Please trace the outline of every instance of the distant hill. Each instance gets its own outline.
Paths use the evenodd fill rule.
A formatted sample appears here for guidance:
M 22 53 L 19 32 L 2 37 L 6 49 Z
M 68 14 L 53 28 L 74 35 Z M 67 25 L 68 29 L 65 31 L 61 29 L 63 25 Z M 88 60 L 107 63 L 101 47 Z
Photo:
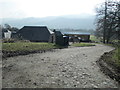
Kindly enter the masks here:
M 52 28 L 57 29 L 55 28 L 60 29 L 68 28 L 71 29 L 93 29 L 95 28 L 94 23 L 95 16 L 91 16 L 87 15 L 89 16 L 86 16 L 82 15 L 84 16 L 74 15 L 67 15 L 65 16 L 54 16 L 50 17 L 38 18 L 32 18 L 34 17 L 19 19 L 11 19 L 13 18 L 9 19 L 3 19 L 2 24 L 6 24 L 4 23 L 10 24 L 10 25 L 15 27 L 22 28 L 24 26 L 29 25 L 27 26 L 32 25 L 32 26 L 35 25 L 44 25 L 48 27 L 49 28 L 54 29 Z

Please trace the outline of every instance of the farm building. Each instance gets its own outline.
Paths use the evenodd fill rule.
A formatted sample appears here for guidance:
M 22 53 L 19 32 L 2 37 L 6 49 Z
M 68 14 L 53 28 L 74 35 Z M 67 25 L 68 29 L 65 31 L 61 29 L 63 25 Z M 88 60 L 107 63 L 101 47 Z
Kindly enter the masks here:
M 90 41 L 90 33 L 86 33 L 76 32 L 62 32 L 64 35 L 69 36 L 69 39 L 75 42 L 83 41 L 88 42 Z
M 53 36 L 54 32 L 50 31 L 46 26 L 25 26 L 17 32 L 17 36 L 23 39 L 28 40 L 35 42 L 53 42 L 54 40 L 54 34 Z
M 2 38 L 7 38 L 7 39 L 11 38 L 12 32 L 8 30 L 4 30 L 4 32 L 2 32 Z
M 60 31 L 54 31 L 55 35 L 55 43 L 58 45 L 64 46 L 68 46 L 69 44 L 69 37 L 68 36 L 64 36 Z

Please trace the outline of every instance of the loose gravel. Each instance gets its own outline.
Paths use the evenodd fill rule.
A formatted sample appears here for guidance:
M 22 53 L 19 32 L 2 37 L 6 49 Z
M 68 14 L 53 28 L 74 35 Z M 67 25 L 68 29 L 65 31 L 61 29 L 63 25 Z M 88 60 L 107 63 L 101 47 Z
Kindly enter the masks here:
M 30 88 L 113 88 L 120 87 L 120 86 L 118 83 L 102 73 L 99 67 L 96 63 L 96 62 L 104 52 L 108 52 L 114 49 L 114 48 L 107 46 L 99 44 L 96 44 L 96 46 L 88 47 L 71 47 L 64 49 L 58 49 L 51 51 L 53 52 L 49 51 L 44 53 L 39 53 L 22 56 L 11 57 L 6 59 L 3 59 L 2 66 L 2 87 L 5 88 Z

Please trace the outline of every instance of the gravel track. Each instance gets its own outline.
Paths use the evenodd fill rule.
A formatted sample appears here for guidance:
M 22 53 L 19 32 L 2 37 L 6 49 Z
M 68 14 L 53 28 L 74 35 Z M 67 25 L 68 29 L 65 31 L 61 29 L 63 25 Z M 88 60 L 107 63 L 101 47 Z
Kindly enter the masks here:
M 5 87 L 10 88 L 56 88 L 113 88 L 120 87 L 120 85 L 115 81 L 111 79 L 103 73 L 101 72 L 99 67 L 96 63 L 96 62 L 104 52 L 108 52 L 114 49 L 114 48 L 107 46 L 99 44 L 96 44 L 96 46 L 88 47 L 71 47 L 64 49 L 57 49 L 52 52 L 51 51 L 43 53 L 39 53 L 22 56 L 11 57 L 6 59 L 3 59 L 2 66 L 3 64 L 2 71 L 2 87 L 5 88 Z

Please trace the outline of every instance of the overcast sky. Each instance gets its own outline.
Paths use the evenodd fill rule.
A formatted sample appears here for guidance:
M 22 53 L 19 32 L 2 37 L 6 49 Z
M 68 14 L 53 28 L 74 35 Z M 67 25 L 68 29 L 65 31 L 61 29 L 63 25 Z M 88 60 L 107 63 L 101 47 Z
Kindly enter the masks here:
M 17 18 L 34 17 L 39 17 L 56 16 L 66 15 L 83 14 L 89 14 L 94 15 L 95 13 L 95 9 L 96 5 L 97 5 L 105 0 L 0 0 L 0 9 L 1 9 L 0 13 L 3 13 L 1 14 L 0 14 L 0 18 Z

